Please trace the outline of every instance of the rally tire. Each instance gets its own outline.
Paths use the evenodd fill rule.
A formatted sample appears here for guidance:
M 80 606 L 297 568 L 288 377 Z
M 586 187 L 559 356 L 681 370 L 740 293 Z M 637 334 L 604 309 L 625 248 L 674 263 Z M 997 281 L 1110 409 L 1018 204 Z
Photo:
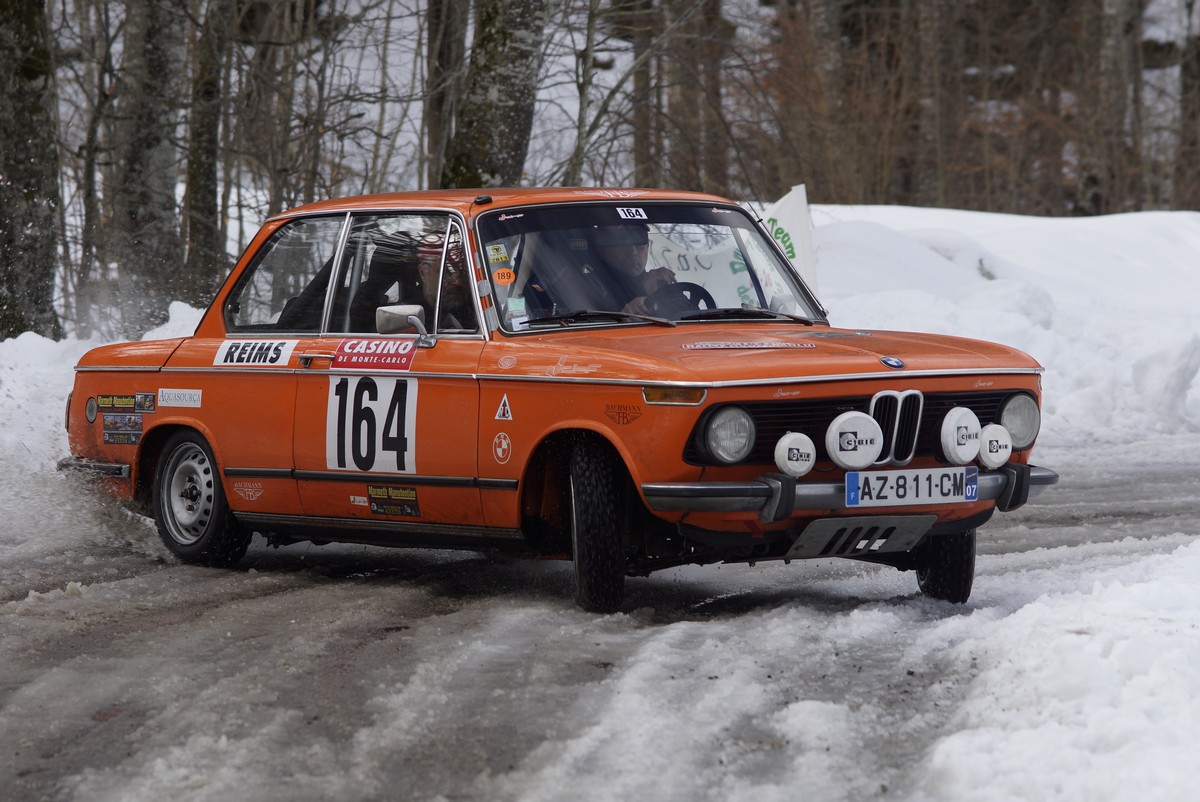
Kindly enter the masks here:
M 193 431 L 182 430 L 170 436 L 165 443 L 155 469 L 152 492 L 153 512 L 160 538 L 169 550 L 187 562 L 219 567 L 231 566 L 238 562 L 247 550 L 252 534 L 237 521 L 229 508 L 212 451 L 203 437 Z
M 968 600 L 973 584 L 976 548 L 976 533 L 974 529 L 964 532 L 930 537 L 918 548 L 916 573 L 919 587 L 923 594 L 932 598 L 960 604 Z
M 619 609 L 624 595 L 625 557 L 619 523 L 620 498 L 618 466 L 605 449 L 585 440 L 575 445 L 570 456 L 568 492 L 568 513 L 575 578 L 575 600 L 580 607 L 590 612 L 609 613 Z

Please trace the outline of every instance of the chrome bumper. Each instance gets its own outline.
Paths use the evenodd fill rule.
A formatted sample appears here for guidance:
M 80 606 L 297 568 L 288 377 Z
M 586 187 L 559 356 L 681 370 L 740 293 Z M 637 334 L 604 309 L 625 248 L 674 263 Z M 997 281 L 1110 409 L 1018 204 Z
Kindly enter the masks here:
M 762 523 L 780 522 L 799 511 L 845 510 L 845 480 L 830 482 L 799 482 L 783 474 L 764 474 L 756 479 L 744 482 L 650 483 L 641 485 L 641 490 L 652 510 L 662 512 L 736 512 L 759 511 Z M 984 501 L 995 500 L 1000 511 L 1016 509 L 1058 481 L 1059 475 L 1050 469 L 1011 463 L 996 471 L 980 473 L 978 499 Z
M 128 478 L 132 472 L 129 464 L 119 463 L 107 463 L 72 457 L 61 459 L 57 464 L 57 470 L 62 471 L 78 471 L 106 477 Z

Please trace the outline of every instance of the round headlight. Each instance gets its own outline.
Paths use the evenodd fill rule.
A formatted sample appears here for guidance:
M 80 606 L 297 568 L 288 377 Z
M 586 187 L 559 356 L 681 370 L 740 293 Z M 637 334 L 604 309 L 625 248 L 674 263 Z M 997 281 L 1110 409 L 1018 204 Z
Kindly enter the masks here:
M 1011 434 L 1013 449 L 1025 449 L 1035 441 L 1040 429 L 1040 411 L 1036 402 L 1032 396 L 1024 394 L 1012 395 L 1001 408 L 999 423 Z
M 730 406 L 722 409 L 711 417 L 705 430 L 705 443 L 709 454 L 722 463 L 733 464 L 742 460 L 751 452 L 757 432 L 751 415 L 740 407 Z

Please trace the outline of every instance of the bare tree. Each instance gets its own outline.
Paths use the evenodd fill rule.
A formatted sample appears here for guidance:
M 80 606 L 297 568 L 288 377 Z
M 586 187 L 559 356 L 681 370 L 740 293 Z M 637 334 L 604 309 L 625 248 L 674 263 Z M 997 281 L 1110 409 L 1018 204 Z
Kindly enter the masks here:
M 177 126 L 180 119 L 179 95 L 182 84 L 183 29 L 179 6 L 172 0 L 128 0 L 123 53 L 114 112 L 116 116 L 112 186 L 106 187 L 112 210 L 110 256 L 120 269 L 122 329 L 125 336 L 134 337 L 167 319 L 168 302 L 177 296 L 184 263 L 175 191 L 179 174 Z
M 469 3 L 464 0 L 428 0 L 427 13 L 426 89 L 424 123 L 426 131 L 427 181 L 430 186 L 435 186 L 440 182 L 445 162 L 445 154 L 450 137 L 465 75 L 466 57 L 466 36 L 469 19 Z
M 455 130 L 448 147 L 441 183 L 445 187 L 498 186 L 522 184 L 535 107 L 546 16 L 546 0 L 477 0 L 473 43 L 463 102 L 456 119 Z
M 220 157 L 219 135 L 224 99 L 221 94 L 221 79 L 234 25 L 236 0 L 210 0 L 196 44 L 191 85 L 191 103 L 188 119 L 188 151 L 183 210 L 183 227 L 187 250 L 183 276 L 177 284 L 181 299 L 196 306 L 206 302 L 217 282 L 224 275 L 227 257 L 219 210 L 218 162 Z
M 51 302 L 59 223 L 57 208 L 59 201 L 54 72 L 43 0 L 9 0 L 0 6 L 0 96 L 6 100 L 0 107 L 0 338 L 10 337 L 29 329 L 45 336 L 59 336 L 62 332 Z

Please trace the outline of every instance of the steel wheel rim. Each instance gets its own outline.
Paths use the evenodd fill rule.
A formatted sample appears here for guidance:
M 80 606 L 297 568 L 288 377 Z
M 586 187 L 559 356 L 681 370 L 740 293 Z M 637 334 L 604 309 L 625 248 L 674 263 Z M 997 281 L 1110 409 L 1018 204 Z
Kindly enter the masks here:
M 211 520 L 213 503 L 213 478 L 211 464 L 202 448 L 192 442 L 181 446 L 173 453 L 169 466 L 167 483 L 162 492 L 165 524 L 172 539 L 184 546 L 193 545 L 203 537 Z

